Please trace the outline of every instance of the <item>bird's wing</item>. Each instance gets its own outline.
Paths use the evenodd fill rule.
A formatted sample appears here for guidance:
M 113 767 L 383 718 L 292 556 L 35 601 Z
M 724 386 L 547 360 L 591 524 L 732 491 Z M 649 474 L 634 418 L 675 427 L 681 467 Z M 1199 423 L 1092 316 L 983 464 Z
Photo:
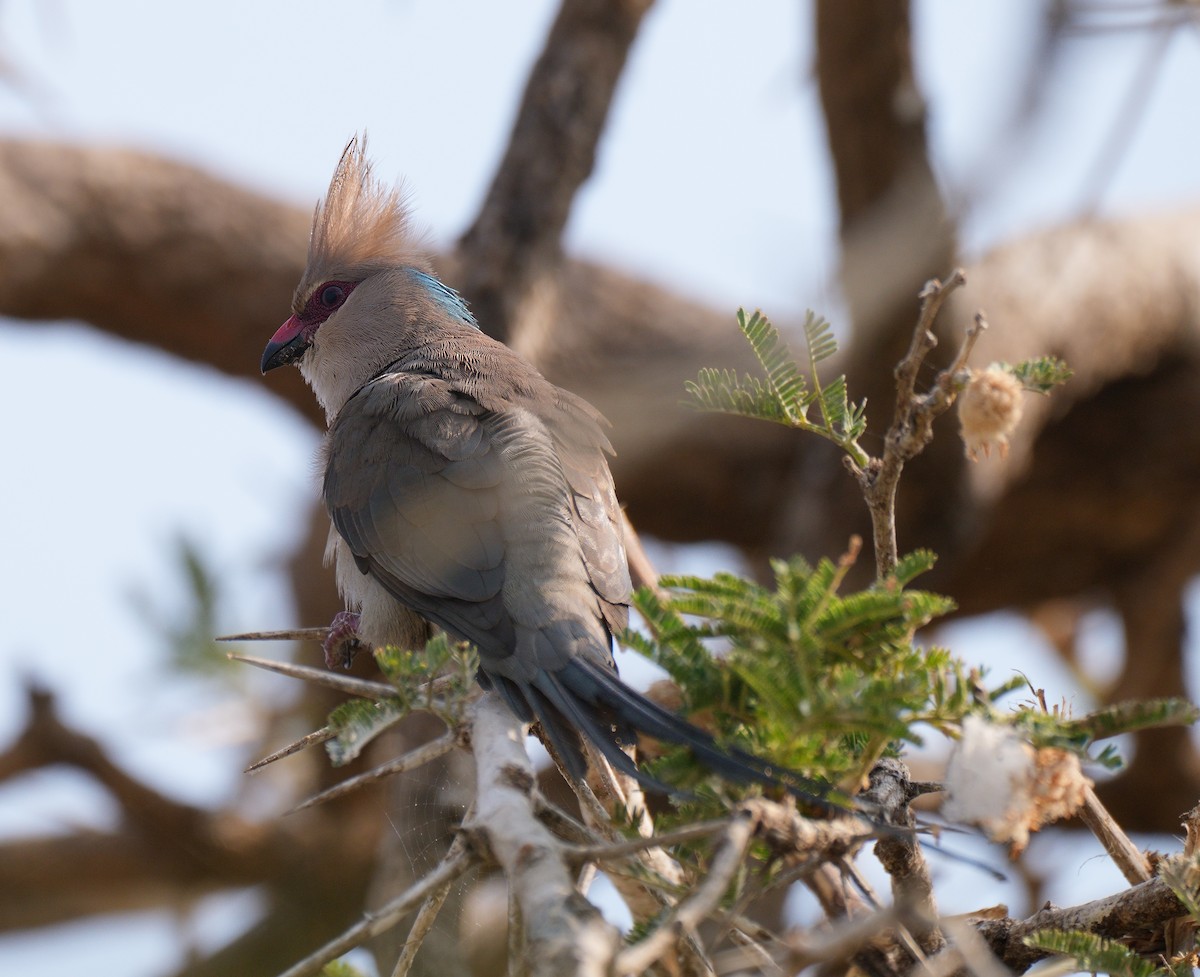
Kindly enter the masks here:
M 505 545 L 498 519 L 503 465 L 484 426 L 485 409 L 446 381 L 425 375 L 397 372 L 376 378 L 347 402 L 331 429 L 323 495 L 334 526 L 349 546 L 362 572 L 371 574 L 400 601 L 455 634 L 474 642 L 484 654 L 507 656 L 514 636 L 501 594 L 505 577 Z
M 597 661 L 611 661 L 605 631 L 625 627 L 630 589 L 619 510 L 604 454 L 608 444 L 592 407 L 545 382 L 528 406 L 490 404 L 488 410 L 455 379 L 397 369 L 375 378 L 346 403 L 331 430 L 323 496 L 332 519 L 363 572 L 373 575 L 394 597 L 444 628 L 478 645 L 492 671 L 514 652 L 530 649 L 529 632 L 551 633 L 565 624 L 590 636 L 580 639 Z M 538 640 L 540 651 L 524 656 L 525 666 L 555 669 L 564 663 L 563 651 Z
M 565 391 L 556 390 L 555 423 L 549 426 L 572 498 L 573 520 L 591 583 L 602 601 L 602 607 L 610 629 L 617 633 L 628 624 L 628 606 L 632 590 L 624 541 L 624 525 L 606 455 L 613 451 L 601 427 L 604 419 L 589 403 Z

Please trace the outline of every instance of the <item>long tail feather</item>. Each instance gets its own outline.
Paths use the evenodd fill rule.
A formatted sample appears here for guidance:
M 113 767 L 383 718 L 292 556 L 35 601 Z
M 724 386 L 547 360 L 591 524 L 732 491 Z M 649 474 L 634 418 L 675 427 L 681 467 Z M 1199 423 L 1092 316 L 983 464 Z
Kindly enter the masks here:
M 620 747 L 630 741 L 628 733 L 621 727 L 690 749 L 700 763 L 729 781 L 782 787 L 808 803 L 827 808 L 840 807 L 831 798 L 831 786 L 811 780 L 747 752 L 721 747 L 712 736 L 625 685 L 615 672 L 582 658 L 575 658 L 559 672 L 540 675 L 531 703 L 552 743 L 562 752 L 558 742 L 568 732 L 560 728 L 564 720 L 574 731 L 574 735 L 585 737 L 619 770 L 638 779 L 646 788 L 663 793 L 680 793 L 638 769 Z M 538 708 L 538 698 L 551 708 Z
M 582 700 L 561 682 L 557 674 L 548 672 L 540 676 L 537 687 L 560 715 L 573 725 L 577 736 L 581 736 L 594 745 L 615 769 L 635 778 L 647 789 L 666 794 L 674 792 L 672 788 L 640 770 L 621 746 L 637 742 L 631 730 L 622 730 L 623 722 L 615 728 L 611 720 L 597 715 L 589 703 Z

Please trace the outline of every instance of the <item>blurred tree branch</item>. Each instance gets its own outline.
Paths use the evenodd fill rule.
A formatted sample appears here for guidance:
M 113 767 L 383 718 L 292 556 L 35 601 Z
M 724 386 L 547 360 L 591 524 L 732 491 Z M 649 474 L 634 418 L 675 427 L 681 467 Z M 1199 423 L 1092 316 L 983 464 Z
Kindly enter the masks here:
M 459 282 L 476 315 L 493 336 L 530 353 L 530 336 L 552 332 L 557 303 L 552 298 L 562 258 L 561 239 L 576 193 L 592 172 L 596 149 L 606 125 L 611 102 L 640 23 L 654 0 L 564 0 L 540 57 L 531 70 L 508 146 L 478 216 L 459 242 L 458 253 L 461 264 Z
M 189 977 L 203 977 L 230 972 L 224 968 L 232 959 L 261 973 L 275 972 L 295 957 L 297 932 L 316 940 L 333 935 L 358 913 L 375 863 L 376 846 L 381 827 L 377 817 L 358 817 L 348 804 L 284 821 L 252 822 L 226 810 L 212 811 L 176 802 L 130 776 L 114 763 L 97 741 L 63 724 L 49 692 L 28 690 L 28 718 L 23 732 L 0 756 L 0 783 L 31 771 L 65 764 L 85 773 L 107 791 L 120 810 L 120 824 L 112 830 L 88 830 L 0 844 L 0 887 L 23 897 L 0 902 L 0 932 L 44 926 L 98 914 L 186 906 L 205 895 L 225 889 L 265 886 L 266 914 L 230 947 L 184 971 Z

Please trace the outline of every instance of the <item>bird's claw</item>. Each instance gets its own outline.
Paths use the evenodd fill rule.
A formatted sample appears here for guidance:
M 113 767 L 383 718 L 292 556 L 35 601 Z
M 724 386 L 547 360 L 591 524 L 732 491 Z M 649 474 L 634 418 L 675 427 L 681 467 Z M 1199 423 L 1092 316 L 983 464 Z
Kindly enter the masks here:
M 366 647 L 359 637 L 358 632 L 360 621 L 360 614 L 349 611 L 341 611 L 336 614 L 331 623 L 327 635 L 322 644 L 327 668 L 332 669 L 339 668 L 348 669 L 359 651 Z

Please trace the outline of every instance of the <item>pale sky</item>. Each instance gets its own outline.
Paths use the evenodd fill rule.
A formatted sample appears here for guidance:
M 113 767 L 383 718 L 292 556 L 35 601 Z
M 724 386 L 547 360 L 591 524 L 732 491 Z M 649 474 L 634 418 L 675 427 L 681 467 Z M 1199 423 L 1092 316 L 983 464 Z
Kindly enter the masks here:
M 146 592 L 167 614 L 183 597 L 168 545 L 181 533 L 198 542 L 231 591 L 221 624 L 232 631 L 284 625 L 295 619 L 275 564 L 286 554 L 293 520 L 317 491 L 310 467 L 315 435 L 259 383 L 233 380 L 106 337 L 76 324 L 21 326 L 0 322 L 0 360 L 10 376 L 0 391 L 7 469 L 0 500 L 11 518 L 1 570 L 5 631 L 0 643 L 0 741 L 21 725 L 20 678 L 35 677 L 57 691 L 66 719 L 100 736 L 121 764 L 183 800 L 211 805 L 239 790 L 251 715 L 245 696 L 286 696 L 288 687 L 256 677 L 239 696 L 169 675 L 128 595 Z M 451 242 L 474 213 L 503 145 L 524 77 L 557 5 L 547 0 L 500 4 L 476 0 L 283 0 L 176 2 L 10 0 L 0 7 L 0 53 L 20 83 L 0 86 L 0 132 L 140 146 L 173 155 L 308 207 L 320 196 L 348 135 L 366 128 L 380 174 L 404 178 L 436 239 Z M 581 195 L 566 235 L 572 250 L 641 272 L 731 311 L 744 304 L 781 317 L 809 306 L 836 317 L 836 219 L 814 86 L 808 5 L 776 0 L 659 0 L 633 52 L 593 178 Z M 1018 144 L 1004 130 L 1029 60 L 1039 3 L 1004 0 L 930 0 L 917 4 L 920 75 L 930 102 L 931 137 L 941 176 L 952 196 L 984 184 L 987 202 L 965 214 L 963 237 L 969 252 L 1079 213 L 1087 176 L 1151 36 L 1105 35 L 1075 41 L 1052 100 L 1052 121 Z M 1100 203 L 1102 213 L 1130 212 L 1200 200 L 1200 131 L 1194 94 L 1200 87 L 1200 40 L 1185 30 L 1166 49 L 1153 93 Z M 19 939 L 0 938 L 0 973 L 100 974 L 109 958 L 131 977 L 162 973 L 175 965 L 170 921 L 144 916 L 116 927 L 93 923 Z M 116 812 L 73 774 L 49 771 L 0 790 L 0 831 L 11 834 L 81 823 L 105 826 Z M 1067 680 L 1044 662 L 1027 628 L 1007 620 L 978 643 L 1035 650 L 1021 659 L 1048 688 Z M 211 941 L 236 930 L 242 904 L 211 904 L 196 931 Z M 1097 655 L 1109 639 L 1098 622 Z

